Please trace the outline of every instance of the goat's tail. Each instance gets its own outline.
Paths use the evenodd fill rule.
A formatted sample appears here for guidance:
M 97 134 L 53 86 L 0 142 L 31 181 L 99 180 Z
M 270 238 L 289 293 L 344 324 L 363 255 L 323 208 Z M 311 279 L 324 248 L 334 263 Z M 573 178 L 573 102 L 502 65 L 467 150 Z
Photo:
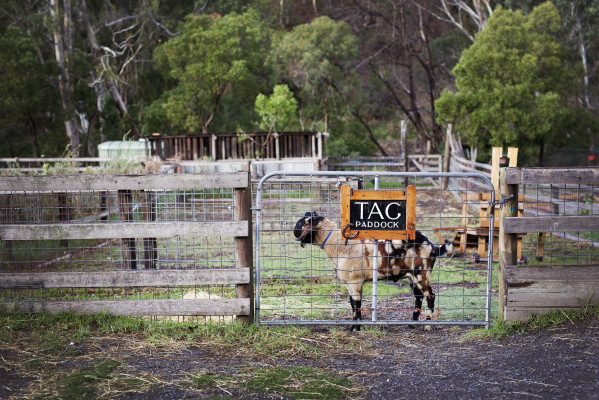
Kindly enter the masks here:
M 433 257 L 442 257 L 448 253 L 451 253 L 453 250 L 453 244 L 447 240 L 445 240 L 445 243 L 439 247 L 437 247 L 433 245 L 433 249 L 431 253 L 432 258 Z

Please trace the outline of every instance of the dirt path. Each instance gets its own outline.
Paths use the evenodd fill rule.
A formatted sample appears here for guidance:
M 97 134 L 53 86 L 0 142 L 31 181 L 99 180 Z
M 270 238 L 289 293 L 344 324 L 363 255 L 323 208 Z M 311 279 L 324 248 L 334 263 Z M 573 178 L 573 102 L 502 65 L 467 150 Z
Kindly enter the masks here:
M 118 366 L 121 376 L 135 378 L 137 383 L 119 389 L 117 380 L 108 381 L 110 398 L 137 399 L 225 398 L 238 399 L 281 399 L 280 392 L 263 387 L 254 390 L 238 383 L 249 380 L 258 370 L 282 368 L 307 367 L 327 373 L 331 376 L 351 380 L 353 386 L 343 394 L 348 398 L 373 399 L 406 399 L 410 398 L 455 399 L 502 398 L 509 399 L 547 398 L 556 399 L 599 399 L 599 320 L 563 324 L 557 327 L 496 340 L 477 340 L 463 341 L 464 329 L 447 327 L 430 332 L 402 327 L 390 327 L 385 334 L 363 333 L 349 333 L 316 328 L 304 340 L 314 350 L 293 355 L 288 349 L 275 350 L 271 355 L 252 355 L 234 346 L 221 347 L 208 343 L 162 348 L 139 342 L 135 336 L 97 337 L 86 341 L 68 355 L 52 362 L 37 360 L 41 365 L 35 367 L 36 360 L 18 349 L 0 348 L 0 399 L 17 398 L 57 398 L 43 390 L 56 380 L 74 379 L 72 375 L 53 375 L 51 371 L 86 371 L 100 359 L 112 360 Z M 215 377 L 211 384 L 189 386 L 190 377 Z M 92 398 L 102 393 L 98 388 Z M 83 383 L 87 372 L 80 374 Z M 62 398 L 75 398 L 63 393 Z

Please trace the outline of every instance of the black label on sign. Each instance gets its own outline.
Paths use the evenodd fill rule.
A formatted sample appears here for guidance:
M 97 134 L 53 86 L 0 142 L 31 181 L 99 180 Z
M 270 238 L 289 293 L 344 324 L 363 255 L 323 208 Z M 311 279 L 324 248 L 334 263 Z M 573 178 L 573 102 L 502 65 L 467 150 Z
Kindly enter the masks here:
M 352 225 L 352 230 L 371 230 L 394 231 L 406 231 L 406 200 L 350 200 L 350 222 Z

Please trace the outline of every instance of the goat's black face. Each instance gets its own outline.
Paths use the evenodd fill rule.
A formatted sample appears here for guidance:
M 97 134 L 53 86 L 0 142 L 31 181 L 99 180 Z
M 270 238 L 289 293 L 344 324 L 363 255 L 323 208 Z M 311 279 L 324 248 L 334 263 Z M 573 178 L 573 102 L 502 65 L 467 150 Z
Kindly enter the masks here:
M 302 247 L 306 244 L 313 244 L 313 230 L 315 230 L 319 222 L 325 218 L 320 216 L 315 212 L 307 212 L 304 217 L 298 220 L 294 229 L 294 235 L 297 241 L 300 241 Z

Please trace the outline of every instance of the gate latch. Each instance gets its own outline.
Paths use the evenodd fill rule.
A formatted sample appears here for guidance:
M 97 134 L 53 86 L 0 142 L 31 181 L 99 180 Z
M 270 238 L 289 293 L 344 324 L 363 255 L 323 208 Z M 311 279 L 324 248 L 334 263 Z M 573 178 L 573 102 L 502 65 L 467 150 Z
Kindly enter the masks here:
M 492 207 L 494 207 L 498 205 L 500 206 L 500 208 L 511 199 L 514 197 L 514 194 L 511 194 L 508 196 L 507 197 L 502 194 L 501 193 L 501 198 L 499 201 L 491 202 L 493 201 L 488 201 L 489 205 Z

